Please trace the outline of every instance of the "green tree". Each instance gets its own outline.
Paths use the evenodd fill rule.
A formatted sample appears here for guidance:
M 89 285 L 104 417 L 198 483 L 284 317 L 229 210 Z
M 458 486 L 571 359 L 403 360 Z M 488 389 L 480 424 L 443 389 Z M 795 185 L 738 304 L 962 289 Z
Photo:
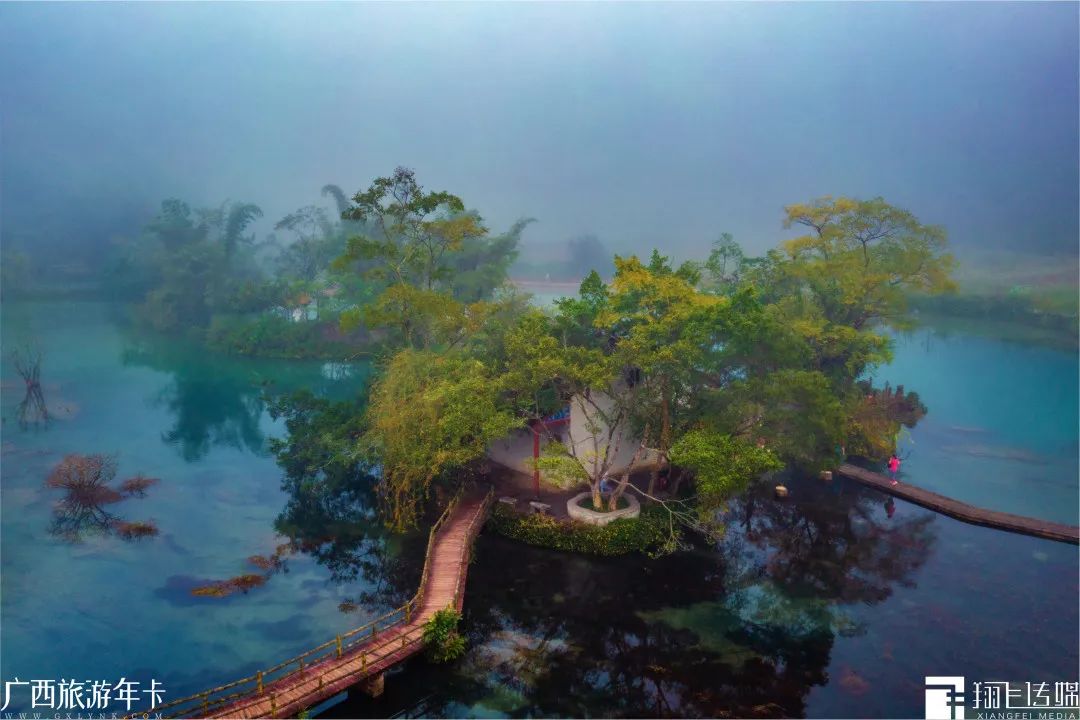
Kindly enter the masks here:
M 275 224 L 275 230 L 287 230 L 295 235 L 294 241 L 283 248 L 277 260 L 279 273 L 285 277 L 312 282 L 323 272 L 344 248 L 344 241 L 336 235 L 334 225 L 323 208 L 313 206 L 306 206 L 288 214 Z
M 590 488 L 595 509 L 602 509 L 600 483 L 613 469 L 623 447 L 631 444 L 640 448 L 641 442 L 628 432 L 636 388 L 627 384 L 621 359 L 607 348 L 566 343 L 557 335 L 560 323 L 538 312 L 525 314 L 505 336 L 507 362 L 499 376 L 500 387 L 521 416 L 531 421 L 538 421 L 556 410 L 568 407 L 580 418 L 582 431 L 567 427 L 565 441 L 545 426 L 548 438 L 537 464 L 550 480 L 564 487 L 583 485 Z
M 751 482 L 767 471 L 780 469 L 783 465 L 773 451 L 763 446 L 710 429 L 696 428 L 681 435 L 671 449 L 672 462 L 681 468 L 692 473 L 695 481 L 696 507 L 699 517 L 704 524 L 716 524 L 718 513 L 733 496 L 744 491 Z
M 242 243 L 250 245 L 254 243 L 254 236 L 244 236 L 242 232 L 255 220 L 262 217 L 263 213 L 260 207 L 252 203 L 235 203 L 229 209 L 225 224 L 222 240 L 224 244 L 226 260 L 231 260 L 235 254 L 238 246 Z
M 725 232 L 714 242 L 707 260 L 704 264 L 704 268 L 708 276 L 711 286 L 721 293 L 726 294 L 737 286 L 742 275 L 746 260 L 743 250 L 734 239 L 731 233 Z
M 796 204 L 785 207 L 784 227 L 800 226 L 808 229 L 809 233 L 783 243 L 783 251 L 789 259 L 788 271 L 815 299 L 828 322 L 860 330 L 876 321 L 895 327 L 906 327 L 911 323 L 907 313 L 907 295 L 914 291 L 935 294 L 956 289 L 951 274 L 955 267 L 955 258 L 946 252 L 946 234 L 943 227 L 923 224 L 910 212 L 888 204 L 881 197 L 870 200 L 825 197 L 806 204 Z
M 674 437 L 694 409 L 696 397 L 708 379 L 705 373 L 718 346 L 723 314 L 730 302 L 725 299 L 698 291 L 694 285 L 698 278 L 696 269 L 688 263 L 676 270 L 655 250 L 648 266 L 635 257 L 615 259 L 616 274 L 609 289 L 609 301 L 594 319 L 595 324 L 617 340 L 613 351 L 620 366 L 633 368 L 640 386 L 631 409 L 639 432 L 651 423 L 658 431 L 655 439 L 658 456 L 648 492 L 653 494 L 659 469 L 665 462 Z
M 430 291 L 449 276 L 450 268 L 445 261 L 448 253 L 459 248 L 465 239 L 482 236 L 487 233 L 478 216 L 466 212 L 461 198 L 444 191 L 427 192 L 417 182 L 413 171 L 399 166 L 391 177 L 377 178 L 366 191 L 357 193 L 353 198 L 353 204 L 342 217 L 367 223 L 373 226 L 374 233 L 350 238 L 347 249 L 339 264 L 345 264 L 360 258 L 370 258 L 380 261 L 371 274 L 393 284 L 409 284 Z
M 397 530 L 415 525 L 421 506 L 434 482 L 454 480 L 460 472 L 483 457 L 489 444 L 523 425 L 521 419 L 502 404 L 491 369 L 481 362 L 457 352 L 439 354 L 406 348 L 395 355 L 372 388 L 370 402 L 365 414 L 365 432 L 360 441 L 363 453 L 382 468 L 379 493 L 388 511 L 388 523 Z
M 423 639 L 428 657 L 433 661 L 439 663 L 451 661 L 461 656 L 465 651 L 465 638 L 459 633 L 458 628 L 461 618 L 461 614 L 453 608 L 446 608 L 435 612 L 433 616 L 424 624 Z
M 508 266 L 515 256 L 519 236 L 530 220 L 519 221 L 503 236 L 491 239 L 478 214 L 467 210 L 460 198 L 447 192 L 427 192 L 418 184 L 413 171 L 399 167 L 391 177 L 377 178 L 367 191 L 357 193 L 343 218 L 364 224 L 364 231 L 349 239 L 345 250 L 333 265 L 338 271 L 359 270 L 367 280 L 382 285 L 381 293 L 374 301 L 347 314 L 342 321 L 346 329 L 365 321 L 369 326 L 393 328 L 396 342 L 408 347 L 425 348 L 439 341 L 433 330 L 444 324 L 447 315 L 468 313 L 472 303 L 492 297 L 493 291 L 504 283 Z

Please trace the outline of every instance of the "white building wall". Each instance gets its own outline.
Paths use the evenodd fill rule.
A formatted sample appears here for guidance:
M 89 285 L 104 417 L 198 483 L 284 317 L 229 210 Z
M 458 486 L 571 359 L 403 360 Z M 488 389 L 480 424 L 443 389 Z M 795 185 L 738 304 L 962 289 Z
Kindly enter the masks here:
M 528 474 L 532 474 L 532 469 L 529 463 L 533 453 L 533 440 L 531 430 L 517 431 L 505 439 L 496 441 L 489 446 L 487 454 L 492 461 L 516 471 Z
M 585 461 L 598 451 L 602 457 L 607 431 L 592 404 L 583 398 L 575 397 L 571 402 L 570 423 L 552 426 L 551 433 L 567 444 L 573 441 L 578 459 Z M 517 471 L 529 474 L 533 472 L 530 462 L 533 455 L 533 432 L 526 429 L 515 433 L 505 439 L 492 443 L 488 450 L 488 457 L 494 462 Z M 613 433 L 612 441 L 614 456 L 608 473 L 614 476 L 621 474 L 632 459 L 640 441 L 625 426 Z M 591 400 L 606 414 L 614 404 L 613 399 L 605 394 L 594 393 Z M 647 450 L 639 459 L 639 465 L 646 465 L 656 460 L 653 451 Z M 589 429 L 590 424 L 600 425 L 599 438 L 595 439 Z M 540 441 L 541 453 L 546 444 L 548 433 L 542 433 Z

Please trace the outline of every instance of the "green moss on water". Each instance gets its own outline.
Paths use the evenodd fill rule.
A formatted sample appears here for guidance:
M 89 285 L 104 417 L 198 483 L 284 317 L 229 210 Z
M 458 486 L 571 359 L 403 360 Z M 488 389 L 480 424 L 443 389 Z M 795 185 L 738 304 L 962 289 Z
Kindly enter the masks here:
M 649 623 L 662 623 L 674 629 L 690 631 L 696 635 L 698 646 L 719 656 L 723 662 L 735 668 L 741 668 L 747 663 L 760 659 L 763 655 L 735 638 L 743 626 L 742 619 L 719 602 L 703 602 L 683 607 L 672 607 L 650 612 L 637 612 L 638 616 Z

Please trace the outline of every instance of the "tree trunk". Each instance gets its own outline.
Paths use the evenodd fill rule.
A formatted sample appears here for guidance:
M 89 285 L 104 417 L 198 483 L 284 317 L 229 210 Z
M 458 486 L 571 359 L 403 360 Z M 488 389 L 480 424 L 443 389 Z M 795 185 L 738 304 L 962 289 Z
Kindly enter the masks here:
M 669 486 L 669 494 L 671 498 L 677 498 L 679 489 L 684 478 L 685 474 L 681 469 L 674 476 Z
M 603 507 L 602 498 L 599 487 L 599 483 L 593 483 L 591 486 L 593 510 L 602 511 Z
M 646 426 L 642 440 L 626 468 L 616 489 L 612 493 L 608 502 L 608 507 L 609 511 L 613 511 L 617 509 L 619 497 L 621 498 L 630 480 L 631 474 L 634 468 L 646 446 L 646 442 L 644 438 L 648 436 L 648 426 Z
M 647 492 L 651 496 L 655 495 L 657 482 L 662 468 L 667 459 L 667 453 L 669 448 L 671 431 L 670 412 L 670 400 L 665 387 L 662 391 L 661 416 L 661 430 L 658 445 L 658 455 L 657 462 L 651 473 Z

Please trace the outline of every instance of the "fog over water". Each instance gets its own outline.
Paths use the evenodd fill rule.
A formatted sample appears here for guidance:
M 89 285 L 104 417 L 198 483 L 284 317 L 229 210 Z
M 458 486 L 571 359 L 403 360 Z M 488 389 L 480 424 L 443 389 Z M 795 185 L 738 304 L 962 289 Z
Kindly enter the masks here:
M 204 713 L 247 689 L 281 700 L 271 667 L 314 647 L 342 653 L 341 636 L 375 639 L 343 660 L 381 657 L 404 636 L 365 624 L 396 608 L 413 629 L 426 622 L 444 580 L 424 571 L 429 529 L 457 490 L 488 483 L 499 502 L 464 566 L 463 656 L 441 665 L 416 657 L 387 674 L 385 694 L 310 710 L 317 717 L 923 717 L 927 676 L 967 678 L 969 706 L 981 681 L 1074 688 L 1080 663 L 1080 550 L 1073 544 L 973 525 L 910 502 L 920 488 L 976 507 L 1074 527 L 1080 518 L 1080 2 L 13 3 L 0 3 L 0 678 L 162 681 L 169 700 L 226 686 L 186 707 Z M 571 516 L 579 491 L 598 509 L 609 481 L 608 511 L 640 496 L 640 515 L 603 528 L 533 516 L 538 499 L 558 518 Z M 0 717 L 42 709 L 26 686 Z M 893 475 L 892 483 L 851 479 L 842 462 Z M 432 567 L 459 547 L 452 523 Z
M 957 247 L 1003 247 L 1050 253 L 1075 250 L 1078 236 L 1078 5 L 1074 3 L 644 4 L 4 4 L 0 5 L 0 122 L 3 240 L 41 253 L 73 248 L 88 259 L 112 236 L 135 234 L 166 196 L 182 197 L 194 206 L 217 205 L 225 198 L 259 203 L 266 212 L 259 232 L 297 206 L 319 201 L 318 189 L 332 181 L 351 194 L 399 165 L 412 167 L 427 187 L 455 192 L 499 229 L 526 215 L 540 220 L 525 233 L 527 249 L 591 231 L 617 253 L 660 246 L 679 256 L 702 256 L 719 232 L 729 230 L 750 252 L 761 252 L 782 238 L 781 207 L 825 194 L 884 197 L 928 222 L 944 224 Z

